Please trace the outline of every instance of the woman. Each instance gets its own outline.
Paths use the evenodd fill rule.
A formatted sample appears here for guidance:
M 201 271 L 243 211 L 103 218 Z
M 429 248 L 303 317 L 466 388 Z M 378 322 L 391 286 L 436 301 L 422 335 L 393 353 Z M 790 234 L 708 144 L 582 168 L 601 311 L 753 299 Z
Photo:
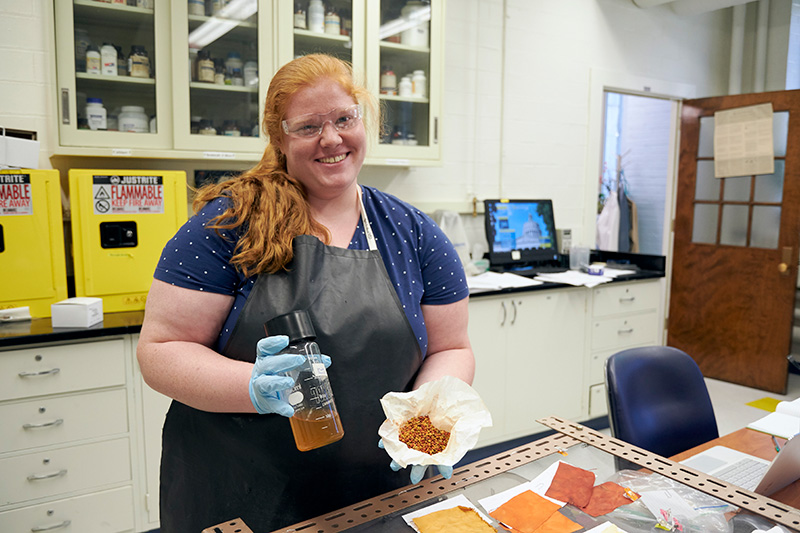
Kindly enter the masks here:
M 276 73 L 268 90 L 262 127 L 271 139 L 259 164 L 237 178 L 199 190 L 194 207 L 200 209 L 166 246 L 150 290 L 138 348 L 139 362 L 147 384 L 174 399 L 164 424 L 161 479 L 161 531 L 165 533 L 196 531 L 238 516 L 255 531 L 272 531 L 407 484 L 407 474 L 388 469 L 389 457 L 376 446 L 377 430 L 384 417 L 378 400 L 387 392 L 409 390 L 448 374 L 472 383 L 474 360 L 467 335 L 467 290 L 463 271 L 453 248 L 430 218 L 395 198 L 356 182 L 368 144 L 362 114 L 378 119 L 371 95 L 354 83 L 349 65 L 327 55 L 310 55 L 290 62 Z M 284 408 L 274 398 L 276 389 L 288 387 L 285 379 L 263 369 L 286 342 L 272 337 L 259 343 L 266 320 L 299 308 L 309 311 L 323 352 L 331 357 L 329 375 L 345 434 L 337 443 L 303 453 L 296 449 Z

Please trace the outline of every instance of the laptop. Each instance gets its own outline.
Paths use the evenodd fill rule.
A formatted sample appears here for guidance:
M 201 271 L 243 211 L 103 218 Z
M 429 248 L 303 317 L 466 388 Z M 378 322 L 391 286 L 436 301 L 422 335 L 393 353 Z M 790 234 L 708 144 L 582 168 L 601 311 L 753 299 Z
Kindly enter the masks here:
M 800 478 L 800 438 L 795 438 L 786 442 L 771 462 L 724 446 L 715 446 L 681 462 L 682 464 L 759 494 L 768 496 L 792 483 Z

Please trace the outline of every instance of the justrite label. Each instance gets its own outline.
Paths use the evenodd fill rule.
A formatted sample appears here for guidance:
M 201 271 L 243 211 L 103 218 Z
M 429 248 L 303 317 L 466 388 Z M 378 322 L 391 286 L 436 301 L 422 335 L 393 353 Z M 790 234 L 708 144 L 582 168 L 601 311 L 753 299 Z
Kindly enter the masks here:
M 94 214 L 156 214 L 164 212 L 163 188 L 163 176 L 106 176 L 94 175 L 93 180 L 93 194 Z
M 32 215 L 32 200 L 30 174 L 0 174 L 0 215 Z

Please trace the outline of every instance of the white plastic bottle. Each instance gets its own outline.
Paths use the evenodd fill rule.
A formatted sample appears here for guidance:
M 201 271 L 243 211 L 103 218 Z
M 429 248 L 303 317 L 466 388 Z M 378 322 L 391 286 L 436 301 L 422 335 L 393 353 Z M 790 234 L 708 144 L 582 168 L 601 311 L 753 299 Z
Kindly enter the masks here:
M 400 81 L 398 85 L 398 96 L 403 97 L 411 97 L 413 94 L 413 85 L 410 76 L 403 76 Z
M 117 55 L 117 51 L 113 44 L 108 43 L 104 43 L 100 50 L 101 56 L 101 74 L 108 76 L 118 76 Z
M 328 13 L 325 14 L 324 23 L 325 34 L 337 35 L 341 35 L 341 21 L 339 16 L 333 9 L 329 9 Z
M 86 51 L 86 73 L 93 74 L 101 74 L 101 55 L 99 51 L 95 45 L 90 44 Z
M 317 33 L 325 33 L 325 10 L 322 0 L 310 0 L 308 11 L 308 30 Z
M 140 106 L 122 106 L 121 111 L 118 117 L 118 123 L 119 131 L 124 132 L 145 133 L 149 133 L 149 120 L 144 111 L 144 107 Z
M 401 43 L 409 46 L 424 47 L 429 45 L 429 30 L 430 22 L 424 21 L 422 15 L 426 9 L 430 9 L 430 6 L 424 6 L 422 2 L 418 0 L 409 0 L 400 12 L 403 18 L 417 23 L 408 29 L 404 30 L 401 34 Z
M 91 97 L 86 100 L 87 104 L 85 110 L 88 125 L 90 130 L 107 130 L 107 113 L 105 107 L 103 106 L 102 99 Z
M 426 78 L 425 74 L 423 70 L 414 70 L 412 77 L 412 92 L 413 96 L 418 97 L 426 97 Z

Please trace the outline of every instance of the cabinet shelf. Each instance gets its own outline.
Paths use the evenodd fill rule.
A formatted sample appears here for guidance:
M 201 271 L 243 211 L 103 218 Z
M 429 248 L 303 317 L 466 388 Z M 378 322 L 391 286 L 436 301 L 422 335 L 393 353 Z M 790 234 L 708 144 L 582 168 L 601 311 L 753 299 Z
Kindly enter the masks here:
M 119 84 L 142 85 L 155 85 L 155 79 L 151 78 L 141 78 L 126 76 L 105 76 L 101 74 L 97 74 L 81 73 L 79 72 L 75 74 L 76 79 L 89 81 L 89 82 L 101 84 Z
M 90 22 L 97 22 L 103 24 L 139 24 L 147 20 L 152 21 L 154 14 L 154 10 L 150 9 L 118 4 L 112 4 L 100 2 L 93 0 L 74 0 L 75 18 Z
M 378 96 L 381 100 L 401 102 L 406 102 L 422 104 L 428 104 L 430 100 L 426 97 L 404 97 L 393 95 L 386 95 L 382 94 Z
M 204 82 L 190 82 L 190 89 L 201 90 L 230 92 L 247 93 L 257 93 L 258 89 L 257 87 L 250 87 L 226 85 L 215 84 Z
M 406 45 L 385 41 L 381 41 L 380 44 L 381 49 L 386 51 L 403 52 L 408 52 L 420 54 L 430 54 L 430 47 L 418 47 Z

